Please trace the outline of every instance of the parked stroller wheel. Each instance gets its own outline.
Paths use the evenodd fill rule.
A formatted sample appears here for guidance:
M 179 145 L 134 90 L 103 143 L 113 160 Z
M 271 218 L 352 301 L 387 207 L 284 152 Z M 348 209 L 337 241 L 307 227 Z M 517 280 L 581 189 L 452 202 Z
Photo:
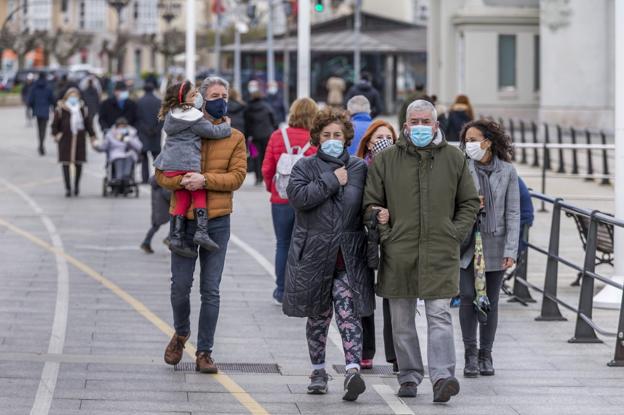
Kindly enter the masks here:
M 107 178 L 104 178 L 103 180 L 102 191 L 102 195 L 103 197 L 107 197 L 108 193 L 108 182 Z

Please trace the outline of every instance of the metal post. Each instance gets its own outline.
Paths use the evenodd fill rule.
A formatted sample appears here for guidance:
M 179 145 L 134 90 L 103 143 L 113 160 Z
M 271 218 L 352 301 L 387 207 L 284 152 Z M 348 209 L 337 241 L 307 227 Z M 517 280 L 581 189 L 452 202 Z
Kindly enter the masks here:
M 355 0 L 354 23 L 354 77 L 353 81 L 356 82 L 360 79 L 361 61 L 361 47 L 360 43 L 361 21 L 361 16 L 362 0 Z
M 218 12 L 217 17 L 217 21 L 215 33 L 215 71 L 218 76 L 221 72 L 221 38 L 222 14 Z
M 613 367 L 619 367 L 624 366 L 624 290 L 622 290 L 622 294 L 620 310 L 619 321 L 617 332 L 616 344 L 615 349 L 614 359 L 607 364 L 608 366 Z
M 557 295 L 558 265 L 559 248 L 560 234 L 561 198 L 557 198 L 554 202 L 550 232 L 550 238 L 548 250 L 549 256 L 548 256 L 544 286 L 541 312 L 540 316 L 535 319 L 537 321 L 563 321 L 567 320 L 561 315 L 558 304 L 554 299 Z
M 606 147 L 604 147 L 602 151 L 603 174 L 603 177 L 601 181 L 601 185 L 606 185 L 610 184 L 609 174 L 608 157 L 607 151 Z M 600 132 L 602 146 L 606 146 L 606 134 L 602 130 Z
M 572 164 L 573 162 L 572 170 L 572 174 L 578 174 L 579 170 L 578 171 L 578 166 L 577 149 L 573 147 L 572 152 Z M 572 126 L 571 131 L 571 141 L 573 145 L 577 144 L 576 135 L 576 131 Z
M 528 252 L 529 250 L 527 244 L 529 240 L 529 234 L 530 226 L 526 223 L 522 228 L 522 243 L 525 243 L 518 255 L 518 259 L 517 268 L 514 274 L 514 278 L 513 293 L 514 297 L 508 301 L 513 302 L 518 301 L 526 303 L 532 303 L 536 302 L 531 296 L 528 287 L 518 281 L 520 279 L 527 280 L 528 261 Z
M 542 144 L 543 149 L 542 154 L 544 158 L 541 167 L 541 193 L 546 195 L 546 178 L 547 174 L 546 170 L 547 166 L 547 143 L 545 140 Z M 541 199 L 541 206 L 538 212 L 547 212 L 547 209 L 545 207 L 545 202 Z
M 273 31 L 274 9 L 273 0 L 268 0 L 268 11 L 267 34 L 267 82 L 275 81 L 275 72 L 274 65 L 275 61 L 274 54 L 274 40 Z
M 235 37 L 234 68 L 234 77 L 233 81 L 235 90 L 242 94 L 241 77 L 241 34 L 238 27 L 235 27 L 234 35 Z
M 286 15 L 286 31 L 284 35 L 283 63 L 283 100 L 285 109 L 290 107 L 290 57 L 289 48 L 290 20 L 290 16 Z
M 549 127 L 547 123 L 544 123 L 544 153 L 543 158 L 545 167 L 544 168 L 548 170 L 552 169 L 551 165 L 550 150 L 547 146 L 549 143 L 550 145 Z
M 524 121 L 520 120 L 520 125 L 521 143 L 524 144 L 526 143 L 525 130 L 525 126 Z M 523 146 L 521 149 L 522 158 L 521 159 L 521 163 L 526 165 L 527 161 L 527 152 L 525 147 Z
M 565 165 L 563 148 L 559 148 L 558 152 L 559 158 L 559 166 L 557 172 L 560 173 L 565 173 Z M 557 139 L 559 145 L 563 144 L 562 129 L 560 125 L 556 125 L 557 131 Z
M 298 33 L 297 80 L 297 94 L 298 98 L 310 96 L 310 0 L 298 0 Z
M 539 154 L 537 146 L 538 142 L 537 133 L 537 126 L 535 122 L 531 122 L 532 133 L 533 137 L 533 143 L 536 145 L 533 150 L 533 160 L 532 167 L 539 167 Z
M 514 132 L 514 126 L 513 119 L 509 119 L 510 136 L 512 143 L 515 141 Z M 514 150 L 512 153 L 512 161 L 516 161 L 516 154 Z
M 186 61 L 186 78 L 194 82 L 196 70 L 195 61 L 196 48 L 195 41 L 195 34 L 196 30 L 195 23 L 195 0 L 187 0 L 186 5 L 186 45 L 185 49 Z
M 588 175 L 585 179 L 585 181 L 592 181 L 595 179 L 592 177 L 594 173 L 593 168 L 593 162 L 592 151 L 590 147 L 588 147 L 587 150 L 587 175 Z M 591 145 L 591 134 L 589 130 L 585 130 L 586 136 L 586 142 L 588 146 Z
M 581 313 L 590 319 L 592 319 L 594 287 L 594 278 L 585 274 L 585 271 L 595 272 L 595 262 L 597 239 L 597 233 L 598 223 L 595 218 L 595 210 L 590 217 L 590 223 L 586 242 L 583 278 L 582 279 L 578 310 L 574 337 L 567 341 L 570 343 L 603 343 L 598 338 L 594 330 L 581 316 Z

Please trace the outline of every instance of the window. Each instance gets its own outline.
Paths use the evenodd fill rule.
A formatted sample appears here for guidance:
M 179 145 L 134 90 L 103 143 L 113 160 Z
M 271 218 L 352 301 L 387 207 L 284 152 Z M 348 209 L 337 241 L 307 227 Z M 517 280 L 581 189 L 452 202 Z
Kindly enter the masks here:
M 534 91 L 539 92 L 541 88 L 540 69 L 541 64 L 540 55 L 541 52 L 540 47 L 540 36 L 535 34 L 534 39 Z
M 107 13 L 109 9 L 105 0 L 81 0 L 84 5 L 84 18 L 83 13 L 82 5 L 81 6 L 81 19 L 84 19 L 84 29 L 90 31 L 96 32 L 105 30 L 106 19 Z
M 498 40 L 498 84 L 499 90 L 515 90 L 517 85 L 516 72 L 516 35 L 499 35 Z

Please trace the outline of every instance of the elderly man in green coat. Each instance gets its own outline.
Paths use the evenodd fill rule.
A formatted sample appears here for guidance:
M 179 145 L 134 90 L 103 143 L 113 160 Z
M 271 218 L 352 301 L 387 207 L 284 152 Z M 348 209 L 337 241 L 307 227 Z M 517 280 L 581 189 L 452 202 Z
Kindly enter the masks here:
M 460 243 L 472 229 L 480 205 L 478 195 L 469 171 L 465 156 L 460 150 L 447 144 L 438 126 L 436 110 L 431 103 L 417 99 L 408 106 L 402 132 L 396 145 L 378 155 L 369 169 L 363 202 L 364 210 L 377 209 L 380 228 L 382 256 L 378 275 L 377 294 L 389 300 L 394 342 L 398 365 L 399 397 L 415 397 L 424 376 L 424 369 L 415 322 L 417 299 L 424 299 L 428 330 L 428 359 L 429 373 L 433 386 L 434 402 L 446 402 L 460 391 L 459 383 L 455 376 L 455 354 L 450 299 L 459 292 Z

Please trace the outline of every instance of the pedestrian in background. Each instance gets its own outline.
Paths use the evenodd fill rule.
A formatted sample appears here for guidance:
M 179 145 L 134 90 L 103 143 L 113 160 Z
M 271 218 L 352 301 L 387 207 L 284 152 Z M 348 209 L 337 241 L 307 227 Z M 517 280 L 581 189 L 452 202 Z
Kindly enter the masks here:
M 45 141 L 47 125 L 50 117 L 50 113 L 55 107 L 55 100 L 52 88 L 48 85 L 45 72 L 41 72 L 37 80 L 30 91 L 28 98 L 28 104 L 37 120 L 38 136 L 39 146 L 38 151 L 41 156 L 45 155 L 44 141 Z
M 32 124 L 32 120 L 33 116 L 32 110 L 28 104 L 29 95 L 35 81 L 35 75 L 32 73 L 28 73 L 25 81 L 20 92 L 21 100 L 25 108 L 26 114 L 26 126 L 31 128 Z
M 88 110 L 88 116 L 90 117 L 92 124 L 94 121 L 94 117 L 98 114 L 100 110 L 101 100 L 101 88 L 100 84 L 98 80 L 95 76 L 89 76 L 82 81 L 80 85 L 83 100 L 87 106 Z
M 284 103 L 284 99 L 282 94 L 279 89 L 278 83 L 275 81 L 269 81 L 267 85 L 267 101 L 271 107 L 275 116 L 275 121 L 278 125 L 286 121 L 286 109 Z
M 288 198 L 295 211 L 295 224 L 286 269 L 286 278 L 283 308 L 286 315 L 296 317 L 307 317 L 306 335 L 312 367 L 311 381 L 308 387 L 308 394 L 327 394 L 328 375 L 325 369 L 326 344 L 334 306 L 337 325 L 341 335 L 345 355 L 346 371 L 343 400 L 354 401 L 365 391 L 365 385 L 360 373 L 362 346 L 361 317 L 372 314 L 375 305 L 372 270 L 368 268 L 366 258 L 362 253 L 366 251 L 366 236 L 364 230 L 361 205 L 367 167 L 363 160 L 350 156 L 347 150 L 354 133 L 347 113 L 327 107 L 316 115 L 311 132 L 311 143 L 320 149 L 315 156 L 300 159 L 293 168 L 287 190 Z
M 235 88 L 230 88 L 229 93 L 228 110 L 227 115 L 231 120 L 231 127 L 236 129 L 245 135 L 246 135 L 245 128 L 245 112 L 247 107 L 245 103 L 240 96 L 239 92 Z
M 245 130 L 250 141 L 255 147 L 258 153 L 253 162 L 256 179 L 255 184 L 260 186 L 263 182 L 262 169 L 262 164 L 269 138 L 278 125 L 271 107 L 266 101 L 259 88 L 258 81 L 250 81 L 248 88 L 251 98 L 245 113 Z
M 460 135 L 460 148 L 464 149 L 469 158 L 468 168 L 480 195 L 482 213 L 478 225 L 483 247 L 487 296 L 491 305 L 485 321 L 478 319 L 477 311 L 474 304 L 475 296 L 475 243 L 470 243 L 461 258 L 460 285 L 461 304 L 460 309 L 460 320 L 465 351 L 464 377 L 491 376 L 495 374 L 491 354 L 498 323 L 498 301 L 505 270 L 514 266 L 517 256 L 520 228 L 520 200 L 518 178 L 515 168 L 511 163 L 511 139 L 497 123 L 484 120 L 479 120 L 466 123 Z M 479 343 L 477 346 L 477 326 L 479 330 Z
M 53 136 L 58 144 L 58 158 L 62 168 L 66 192 L 64 196 L 69 197 L 72 195 L 70 172 L 70 165 L 73 164 L 75 173 L 73 192 L 74 196 L 78 196 L 82 170 L 82 166 L 86 161 L 86 134 L 88 133 L 91 140 L 95 140 L 95 133 L 88 114 L 88 109 L 86 105 L 80 98 L 80 94 L 78 89 L 72 87 L 66 91 L 65 96 L 57 103 L 51 127 Z
M 342 108 L 344 103 L 344 93 L 346 89 L 346 84 L 343 78 L 335 74 L 329 78 L 326 83 L 326 88 L 328 92 L 327 99 L 327 104 L 333 107 Z
M 372 118 L 375 118 L 384 111 L 384 106 L 383 101 L 379 93 L 372 83 L 373 79 L 371 74 L 367 72 L 362 72 L 360 80 L 350 88 L 346 95 L 345 99 L 347 102 L 353 97 L 357 95 L 362 95 L 366 97 L 370 104 L 370 114 Z
M 161 99 L 154 94 L 155 84 L 151 81 L 147 81 L 144 86 L 144 95 L 137 101 L 137 117 L 136 126 L 139 138 L 142 144 L 141 159 L 141 175 L 143 184 L 147 184 L 150 176 L 150 166 L 161 152 L 161 142 L 163 123 L 158 118 L 158 114 L 162 103 Z M 150 153 L 152 161 L 148 161 Z
M 474 113 L 468 97 L 465 95 L 458 95 L 453 104 L 449 109 L 447 124 L 445 132 L 447 141 L 451 142 L 455 142 L 459 141 L 461 132 L 465 124 L 473 120 L 474 120 Z
M 402 397 L 416 397 L 418 386 L 424 378 L 424 369 L 415 322 L 416 306 L 419 298 L 424 300 L 428 332 L 428 363 L 429 375 L 433 388 L 434 402 L 446 402 L 459 393 L 460 385 L 455 376 L 455 357 L 454 334 L 449 300 L 459 292 L 458 279 L 460 242 L 469 232 L 475 220 L 479 205 L 479 199 L 463 153 L 446 142 L 438 126 L 435 108 L 429 101 L 417 100 L 408 106 L 405 123 L 397 144 L 380 153 L 370 167 L 364 197 L 364 206 L 368 211 L 377 209 L 381 246 L 381 261 L 377 279 L 377 295 L 389 299 L 394 345 L 399 369 L 398 380 L 400 384 L 398 395 Z
M 168 224 L 170 219 L 169 210 L 171 195 L 170 191 L 158 185 L 154 175 L 148 180 L 151 187 L 151 226 L 146 235 L 140 247 L 146 254 L 154 254 L 151 244 L 153 237 L 162 225 Z M 163 241 L 167 246 L 169 243 L 169 238 L 168 237 Z
M 283 300 L 284 288 L 284 277 L 286 264 L 295 218 L 295 213 L 286 196 L 280 194 L 276 186 L 276 179 L 277 167 L 283 154 L 301 154 L 306 157 L 316 154 L 317 148 L 310 144 L 310 132 L 313 121 L 318 111 L 317 105 L 311 98 L 301 98 L 294 101 L 290 109 L 288 120 L 288 128 L 284 128 L 274 131 L 269 140 L 262 167 L 262 171 L 266 190 L 271 193 L 271 209 L 273 225 L 276 241 L 275 266 L 276 286 L 273 292 L 273 299 L 276 304 L 281 305 Z
M 104 132 L 113 127 L 119 118 L 124 118 L 129 125 L 133 127 L 136 125 L 137 117 L 137 105 L 130 97 L 128 89 L 124 81 L 118 81 L 115 85 L 113 95 L 102 102 L 99 115 L 99 121 L 102 131 Z
M 356 156 L 365 160 L 370 167 L 376 156 L 396 143 L 397 137 L 393 127 L 387 122 L 383 120 L 374 120 L 364 134 L 360 142 Z M 376 351 L 374 313 L 373 315 L 362 317 L 363 341 L 363 352 L 361 365 L 363 369 L 372 369 L 373 365 L 373 361 Z M 386 361 L 392 364 L 395 372 L 397 372 L 396 355 L 392 338 L 392 328 L 389 304 L 388 299 L 383 299 L 383 319 L 384 323 L 383 332 L 384 346 Z
M 356 95 L 347 101 L 347 110 L 351 117 L 351 121 L 354 127 L 354 137 L 348 149 L 350 155 L 355 155 L 358 149 L 361 139 L 371 124 L 372 120 L 370 103 L 366 97 L 362 95 Z

